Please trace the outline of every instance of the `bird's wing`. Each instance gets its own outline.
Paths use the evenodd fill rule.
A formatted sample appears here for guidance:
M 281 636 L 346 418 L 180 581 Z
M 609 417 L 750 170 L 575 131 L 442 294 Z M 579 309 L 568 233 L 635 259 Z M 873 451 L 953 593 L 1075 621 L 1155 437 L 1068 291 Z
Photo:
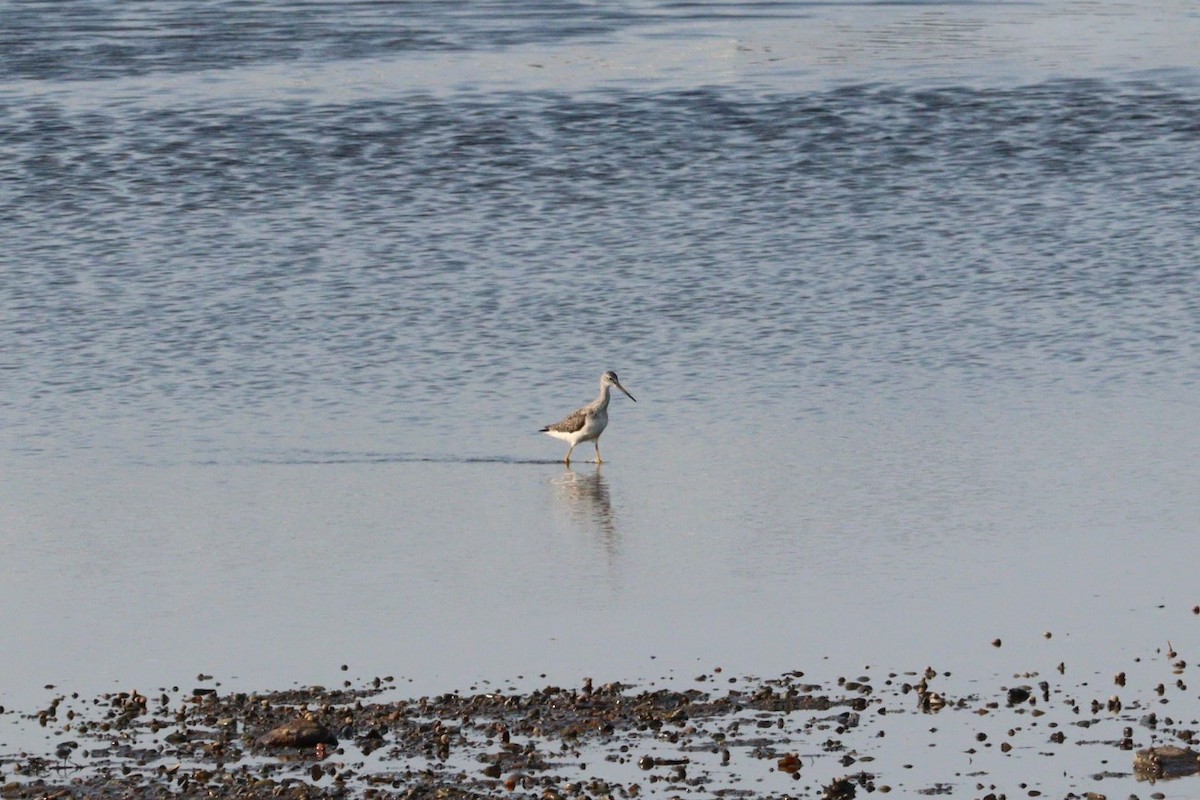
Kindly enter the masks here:
M 573 433 L 579 431 L 585 424 L 589 410 L 587 406 L 574 412 L 561 421 L 547 426 L 544 430 L 566 433 Z

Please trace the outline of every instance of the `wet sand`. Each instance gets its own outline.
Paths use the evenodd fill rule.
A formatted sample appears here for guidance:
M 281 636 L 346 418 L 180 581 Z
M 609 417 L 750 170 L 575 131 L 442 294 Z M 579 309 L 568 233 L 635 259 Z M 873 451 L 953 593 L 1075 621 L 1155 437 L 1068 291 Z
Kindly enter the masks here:
M 209 675 L 198 675 L 194 686 L 81 697 L 51 686 L 48 705 L 32 711 L 3 710 L 46 732 L 47 752 L 0 753 L 4 798 L 79 797 L 419 797 L 460 798 L 508 795 L 543 798 L 730 797 L 852 797 L 875 793 L 1009 797 L 1169 796 L 1195 791 L 1197 727 L 1194 699 L 1185 682 L 1189 662 L 1170 646 L 1131 660 L 1128 672 L 1080 675 L 1066 666 L 1004 678 L 950 675 L 933 668 L 900 672 L 865 668 L 863 676 L 819 678 L 799 672 L 768 678 L 729 675 L 719 668 L 692 676 L 686 689 L 594 681 L 529 690 L 479 688 L 436 696 L 397 699 L 403 690 L 392 676 L 347 680 L 338 688 L 312 687 L 257 693 L 229 692 Z

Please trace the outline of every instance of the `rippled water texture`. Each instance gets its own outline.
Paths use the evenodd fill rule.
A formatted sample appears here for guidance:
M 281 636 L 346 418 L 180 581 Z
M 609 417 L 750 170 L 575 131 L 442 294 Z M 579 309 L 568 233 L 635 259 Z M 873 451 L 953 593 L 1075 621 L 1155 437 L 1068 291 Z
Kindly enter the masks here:
M 1168 639 L 1185 655 L 1194 635 L 1196 385 L 1200 372 L 1198 17 L 1188 4 L 1061 3 L 625 3 L 27 4 L 0 11 L 0 542 L 0 639 L 18 658 L 6 690 L 25 702 L 45 684 L 175 683 L 201 670 L 250 686 L 337 679 L 337 664 L 404 675 L 426 690 L 521 673 L 625 680 L 722 664 L 730 672 L 786 670 L 821 662 L 924 669 L 926 657 L 969 670 L 1050 672 L 1061 659 L 1108 671 L 1114 653 L 1144 653 Z M 601 371 L 614 368 L 639 403 L 614 398 L 603 466 L 556 464 L 566 448 L 534 432 L 593 397 Z
M 5 356 L 8 435 L 20 450 L 90 445 L 108 422 L 136 417 L 140 447 L 161 445 L 162 427 L 195 440 L 209 427 L 236 431 L 250 411 L 273 437 L 298 434 L 291 416 L 366 414 L 381 431 L 402 422 L 420 429 L 479 412 L 484 397 L 492 415 L 529 426 L 527 396 L 615 365 L 685 405 L 711 403 L 716 384 L 740 397 L 727 411 L 739 416 L 807 411 L 794 392 L 910 389 L 950 378 L 965 385 L 1064 383 L 1089 390 L 1113 383 L 1195 381 L 1197 288 L 1191 258 L 1200 212 L 1194 177 L 1200 173 L 1200 110 L 1195 95 L 1151 86 L 1071 82 L 1008 90 L 859 88 L 759 99 L 708 91 L 646 96 L 509 95 L 453 102 L 421 96 L 361 105 L 250 110 L 202 109 L 73 113 L 50 103 L 11 108 L 0 126 L 3 179 L 10 192 L 3 323 L 16 347 Z M 431 450 L 495 447 L 506 437 L 487 430 Z

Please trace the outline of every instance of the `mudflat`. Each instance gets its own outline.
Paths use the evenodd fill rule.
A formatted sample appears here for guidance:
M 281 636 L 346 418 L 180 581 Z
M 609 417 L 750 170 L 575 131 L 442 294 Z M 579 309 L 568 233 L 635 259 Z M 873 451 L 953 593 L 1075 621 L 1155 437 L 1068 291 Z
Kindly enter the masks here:
M 769 678 L 729 675 L 718 667 L 693 676 L 686 688 L 582 680 L 574 687 L 481 689 L 408 699 L 391 676 L 349 680 L 335 688 L 315 686 L 268 692 L 225 691 L 211 676 L 199 674 L 195 686 L 147 692 L 124 691 L 87 698 L 55 691 L 47 707 L 31 711 L 4 710 L 48 731 L 46 751 L 1 755 L 3 798 L 210 797 L 491 797 L 510 794 L 551 800 L 697 796 L 849 798 L 873 793 L 1083 797 L 1128 796 L 1131 783 L 1173 781 L 1185 792 L 1197 770 L 1197 722 L 1174 717 L 1173 703 L 1186 698 L 1186 661 L 1169 647 L 1135 660 L 1136 669 L 1099 681 L 1094 674 L 1075 679 L 1062 663 L 1045 675 L 1032 673 L 1001 679 L 953 675 L 930 668 L 819 679 L 799 671 Z

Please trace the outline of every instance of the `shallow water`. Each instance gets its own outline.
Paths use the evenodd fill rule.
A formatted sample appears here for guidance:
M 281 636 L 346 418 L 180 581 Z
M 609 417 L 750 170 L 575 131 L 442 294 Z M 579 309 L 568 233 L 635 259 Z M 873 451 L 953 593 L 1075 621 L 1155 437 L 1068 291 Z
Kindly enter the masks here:
M 0 704 L 31 709 L 50 685 L 83 692 L 185 683 L 202 670 L 231 687 L 337 682 L 341 669 L 402 676 L 414 692 L 446 691 L 482 680 L 683 679 L 717 664 L 734 673 L 942 668 L 991 675 L 1082 662 L 1105 674 L 1169 641 L 1184 655 L 1195 644 L 1195 479 L 1200 141 L 1196 14 L 1185 4 L 1061 3 L 1038 4 L 541 4 L 523 7 L 311 4 L 295 10 L 216 7 L 31 4 L 7 13 L 0 68 L 0 170 L 5 246 L 0 254 L 0 545 L 0 636 L 10 653 Z M 639 402 L 614 398 L 603 466 L 556 464 L 566 447 L 534 432 L 592 397 L 601 371 L 614 368 Z

